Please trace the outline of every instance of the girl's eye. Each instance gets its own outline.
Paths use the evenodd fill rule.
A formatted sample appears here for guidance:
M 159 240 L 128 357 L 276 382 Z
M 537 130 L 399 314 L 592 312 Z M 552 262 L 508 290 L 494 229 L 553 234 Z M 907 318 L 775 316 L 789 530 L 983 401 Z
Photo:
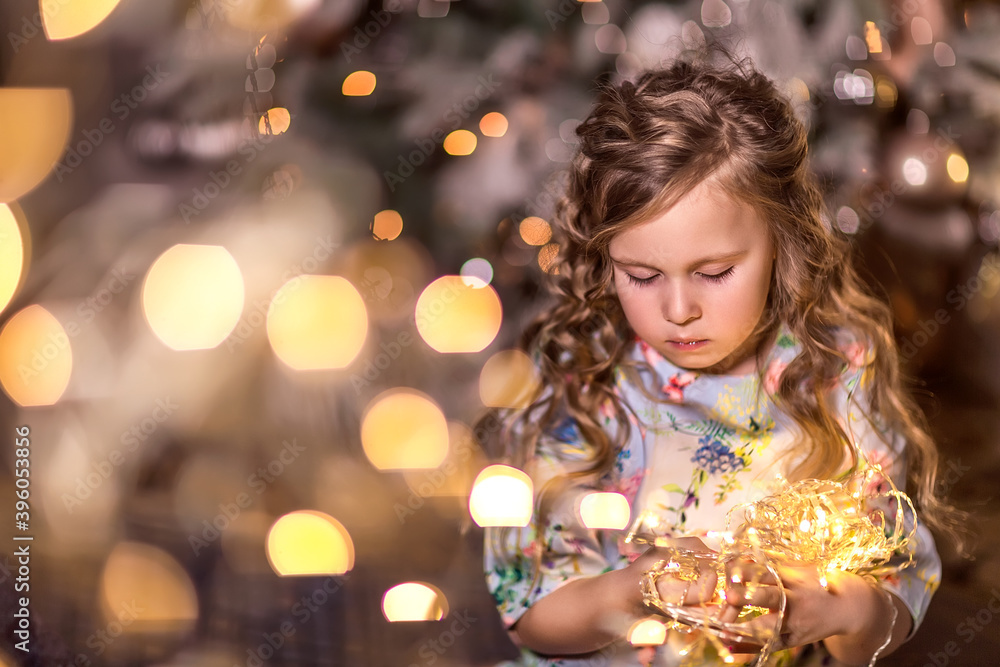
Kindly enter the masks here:
M 699 274 L 703 276 L 702 277 L 711 282 L 715 282 L 719 283 L 723 282 L 733 275 L 734 267 L 730 267 L 730 268 L 718 274 L 711 275 L 707 274 Z
M 638 278 L 630 274 L 626 273 L 630 283 L 631 283 L 637 286 L 643 286 L 648 284 L 652 282 L 656 277 L 655 275 L 651 277 L 647 278 Z

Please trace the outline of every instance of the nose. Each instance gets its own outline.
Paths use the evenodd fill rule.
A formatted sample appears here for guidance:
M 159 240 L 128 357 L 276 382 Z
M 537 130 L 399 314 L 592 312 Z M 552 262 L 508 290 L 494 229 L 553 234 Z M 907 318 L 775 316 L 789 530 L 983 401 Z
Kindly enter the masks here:
M 676 325 L 683 325 L 701 316 L 701 310 L 699 302 L 689 286 L 677 282 L 672 285 L 667 286 L 661 305 L 662 313 L 665 319 Z

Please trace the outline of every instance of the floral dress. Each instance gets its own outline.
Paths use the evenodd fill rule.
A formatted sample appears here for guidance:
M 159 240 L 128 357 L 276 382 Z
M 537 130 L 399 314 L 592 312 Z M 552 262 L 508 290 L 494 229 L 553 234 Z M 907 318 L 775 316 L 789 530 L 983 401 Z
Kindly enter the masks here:
M 738 504 L 759 500 L 773 492 L 778 474 L 794 461 L 792 420 L 781 414 L 771 401 L 784 367 L 800 352 L 798 343 L 783 326 L 766 358 L 762 383 L 756 372 L 745 376 L 700 374 L 676 367 L 637 337 L 627 349 L 627 356 L 647 362 L 656 374 L 643 370 L 639 376 L 663 398 L 654 404 L 616 368 L 616 393 L 630 410 L 630 437 L 617 456 L 612 474 L 599 487 L 573 487 L 555 501 L 548 526 L 540 537 L 533 528 L 485 528 L 485 576 L 506 627 L 510 628 L 533 603 L 572 580 L 626 567 L 643 549 L 623 542 L 628 530 L 589 529 L 583 525 L 576 509 L 583 494 L 596 490 L 620 492 L 628 499 L 633 522 L 643 512 L 654 512 L 665 536 L 705 536 L 707 532 L 725 530 L 727 511 Z M 904 480 L 903 438 L 877 426 L 879 419 L 867 419 L 862 408 L 870 375 L 865 348 L 842 330 L 837 331 L 839 346 L 849 360 L 829 397 L 832 410 L 869 461 L 880 464 L 896 480 Z M 940 562 L 930 532 L 920 523 L 913 541 L 914 564 L 882 580 L 882 587 L 898 596 L 910 611 L 915 631 L 939 582 Z M 520 660 L 502 665 L 589 666 L 676 665 L 679 658 L 668 647 L 638 650 L 622 639 L 597 652 L 563 657 L 543 657 L 522 646 Z M 567 419 L 541 437 L 536 455 L 526 468 L 537 490 L 551 476 L 586 467 L 586 448 L 573 421 Z M 822 665 L 828 654 L 819 644 L 777 654 L 772 665 Z M 537 549 L 545 549 L 541 571 L 533 589 L 532 557 Z M 609 410 L 602 409 L 602 422 L 610 434 L 617 428 Z M 494 550 L 505 542 L 504 558 Z

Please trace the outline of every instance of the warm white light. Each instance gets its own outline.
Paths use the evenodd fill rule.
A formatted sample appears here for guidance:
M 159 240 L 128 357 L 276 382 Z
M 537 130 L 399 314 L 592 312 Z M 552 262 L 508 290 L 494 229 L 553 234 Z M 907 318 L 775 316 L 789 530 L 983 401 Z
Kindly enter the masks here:
M 654 619 L 644 619 L 634 623 L 629 630 L 627 634 L 628 641 L 634 646 L 655 646 L 662 645 L 666 640 L 666 628 L 664 624 Z
M 244 285 L 241 272 L 232 255 L 222 246 L 177 244 L 166 251 L 152 264 L 144 280 L 142 291 L 142 307 L 144 315 L 152 331 L 165 345 L 175 350 L 211 349 L 217 346 L 233 331 L 239 320 L 244 305 Z
M 60 88 L 0 88 L 0 202 L 12 202 L 32 190 L 55 168 L 60 181 L 73 171 L 73 166 L 80 166 L 86 157 L 74 152 L 75 159 L 71 162 L 65 157 L 62 164 L 57 164 L 66 147 L 72 125 L 73 111 L 72 98 L 69 90 Z
M 494 354 L 484 365 L 481 371 L 479 385 L 480 397 L 484 405 L 492 407 L 521 408 L 527 407 L 535 392 L 538 385 L 537 370 L 528 355 L 520 350 L 505 350 Z
M 57 402 L 68 386 L 73 366 L 73 355 L 70 340 L 59 321 L 43 307 L 37 304 L 26 307 L 12 316 L 0 330 L 0 384 L 11 399 L 21 406 L 32 406 L 51 405 Z
M 364 452 L 374 466 L 381 470 L 394 470 L 428 468 L 435 468 L 443 462 L 448 453 L 449 437 L 447 422 L 440 408 L 426 395 L 411 389 L 393 389 L 380 394 L 372 400 L 362 419 L 361 438 Z
M 293 278 L 280 288 L 272 300 L 267 313 L 267 336 L 272 348 L 279 359 L 291 368 L 300 371 L 344 368 L 354 361 L 364 344 L 368 329 L 368 317 L 363 298 L 351 282 L 341 276 L 302 275 Z
M 382 601 L 382 613 L 389 622 L 422 621 L 435 621 L 440 620 L 448 614 L 448 604 L 445 595 L 438 589 L 432 585 L 421 582 L 407 582 L 393 587 L 386 592 Z
M 26 258 L 25 247 L 28 240 L 22 235 L 21 228 L 14 210 L 8 204 L 0 204 L 0 313 L 4 310 L 12 299 L 22 280 L 23 270 Z
M 475 522 L 481 527 L 492 526 L 525 526 L 531 521 L 533 502 L 533 487 L 530 477 L 522 471 L 512 467 L 503 465 L 493 465 L 484 469 L 476 478 L 469 500 L 470 513 Z
M 114 9 L 121 0 L 39 0 L 40 15 L 47 38 L 51 40 L 58 40 L 72 38 L 89 31 L 101 23 Z
M 425 288 L 418 299 L 415 308 L 415 320 L 417 329 L 424 341 L 436 351 L 444 353 L 464 353 L 479 352 L 492 343 L 500 328 L 502 317 L 502 307 L 496 291 L 489 285 L 473 277 L 449 275 L 438 278 Z
M 905 160 L 902 167 L 903 178 L 911 185 L 916 186 L 922 185 L 926 182 L 927 176 L 927 167 L 922 161 L 915 157 L 910 157 Z
M 946 165 L 949 176 L 955 183 L 962 183 L 966 182 L 969 176 L 969 166 L 964 157 L 956 153 L 951 153 L 948 158 Z
M 311 576 L 344 574 L 354 567 L 354 548 L 353 543 L 345 527 L 333 517 L 318 511 L 303 510 L 287 514 L 278 519 L 269 530 L 266 540 L 267 556 L 273 570 L 281 576 Z
M 619 493 L 593 492 L 584 496 L 581 501 L 580 512 L 581 518 L 585 526 L 594 529 L 605 529 L 620 530 L 628 527 L 630 516 L 630 506 L 625 496 Z

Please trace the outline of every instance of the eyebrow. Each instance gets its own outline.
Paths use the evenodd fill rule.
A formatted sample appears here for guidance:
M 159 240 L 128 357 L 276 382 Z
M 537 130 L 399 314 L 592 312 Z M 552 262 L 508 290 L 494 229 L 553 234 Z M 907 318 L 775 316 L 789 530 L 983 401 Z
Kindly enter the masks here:
M 738 258 L 746 254 L 747 250 L 738 250 L 736 251 L 705 257 L 695 261 L 688 268 L 691 270 L 713 262 L 727 261 Z M 611 257 L 612 262 L 620 265 L 640 267 L 660 271 L 660 269 L 652 265 L 626 258 L 619 258 Z

